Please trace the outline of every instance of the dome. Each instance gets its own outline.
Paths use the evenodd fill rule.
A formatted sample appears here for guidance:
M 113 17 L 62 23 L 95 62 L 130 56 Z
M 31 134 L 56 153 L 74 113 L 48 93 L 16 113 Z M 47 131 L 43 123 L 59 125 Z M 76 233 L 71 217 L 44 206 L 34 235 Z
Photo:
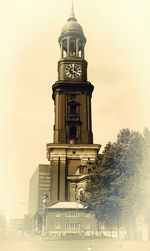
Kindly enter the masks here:
M 64 26 L 62 30 L 61 34 L 62 36 L 65 32 L 65 34 L 71 32 L 79 33 L 83 35 L 83 30 L 81 26 L 76 20 L 75 18 L 72 18 L 68 19 L 68 21 Z
M 72 6 L 70 16 L 67 21 L 67 23 L 63 26 L 60 37 L 59 38 L 59 43 L 60 43 L 62 39 L 66 36 L 71 36 L 71 37 L 75 35 L 75 36 L 81 38 L 79 39 L 85 43 L 86 41 L 86 39 L 84 35 L 83 30 L 80 24 L 78 23 L 74 13 L 73 1 L 72 3 Z

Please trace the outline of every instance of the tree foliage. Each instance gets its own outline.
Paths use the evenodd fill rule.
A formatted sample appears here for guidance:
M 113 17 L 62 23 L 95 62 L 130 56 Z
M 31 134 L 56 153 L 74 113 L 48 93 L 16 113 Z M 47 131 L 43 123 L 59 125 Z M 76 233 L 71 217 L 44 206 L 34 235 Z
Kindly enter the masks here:
M 101 222 L 107 224 L 115 224 L 118 226 L 122 224 L 134 228 L 135 222 L 135 216 L 136 212 L 140 209 L 142 195 L 141 190 L 141 185 L 143 174 L 143 160 L 144 140 L 144 136 L 138 132 L 132 131 L 128 129 L 124 129 L 120 131 L 117 137 L 117 141 L 114 143 L 108 143 L 105 148 L 101 156 L 97 159 L 96 163 L 92 167 L 92 171 L 90 175 L 86 185 L 85 192 L 82 196 L 81 201 L 87 208 L 95 213 L 97 219 Z

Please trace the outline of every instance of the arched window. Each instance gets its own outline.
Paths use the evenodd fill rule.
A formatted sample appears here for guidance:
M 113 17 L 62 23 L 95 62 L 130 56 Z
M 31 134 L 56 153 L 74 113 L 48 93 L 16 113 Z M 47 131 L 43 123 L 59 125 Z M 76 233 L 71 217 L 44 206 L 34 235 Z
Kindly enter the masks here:
M 65 40 L 67 39 L 63 40 L 62 45 L 62 56 L 64 59 L 67 55 L 67 40 Z
M 78 54 L 80 58 L 84 58 L 84 46 L 82 41 L 80 39 L 78 42 L 78 50 L 79 48 Z
M 76 56 L 76 42 L 75 38 L 71 38 L 70 41 L 69 46 L 70 56 Z

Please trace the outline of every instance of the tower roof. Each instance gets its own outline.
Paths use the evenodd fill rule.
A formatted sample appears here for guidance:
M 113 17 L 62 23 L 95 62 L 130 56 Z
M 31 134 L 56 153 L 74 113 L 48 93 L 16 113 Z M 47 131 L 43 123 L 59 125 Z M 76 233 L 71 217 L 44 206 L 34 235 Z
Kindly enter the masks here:
M 73 2 L 72 0 L 72 3 L 70 15 L 68 19 L 66 24 L 63 27 L 61 33 L 61 37 L 70 34 L 68 33 L 73 33 L 78 34 L 84 38 L 85 39 L 82 27 L 81 26 L 77 21 L 76 17 L 75 16 Z

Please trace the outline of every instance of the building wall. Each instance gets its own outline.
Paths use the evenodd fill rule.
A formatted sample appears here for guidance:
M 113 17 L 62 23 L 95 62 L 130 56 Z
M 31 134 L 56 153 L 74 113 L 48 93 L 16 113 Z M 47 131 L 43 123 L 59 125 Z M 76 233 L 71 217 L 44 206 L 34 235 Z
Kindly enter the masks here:
M 52 87 L 53 91 L 53 95 L 55 107 L 55 115 L 54 138 L 54 143 L 67 144 L 71 142 L 70 128 L 73 126 L 76 128 L 76 136 L 74 139 L 77 144 L 93 144 L 93 138 L 91 118 L 91 98 L 92 92 L 94 87 L 88 82 L 84 82 L 84 85 L 81 80 L 73 84 L 71 79 L 71 83 L 65 81 L 61 82 L 57 81 Z M 74 96 L 75 101 L 78 102 L 80 109 L 77 109 L 75 114 L 70 112 L 70 104 L 72 95 Z
M 29 197 L 28 214 L 33 215 L 35 215 L 37 212 L 40 213 L 42 212 L 42 206 L 43 208 L 42 201 L 42 196 L 45 194 L 47 194 L 49 198 L 50 184 L 50 165 L 44 164 L 39 164 L 32 176 L 30 180 L 29 187 Z
M 81 165 L 86 166 L 88 170 L 88 164 L 89 160 L 91 161 L 95 161 L 98 152 L 100 148 L 100 145 L 96 145 L 92 144 L 91 145 L 67 144 L 48 144 L 47 147 L 47 155 L 49 162 L 50 160 L 51 168 L 51 185 L 50 190 L 51 202 L 51 206 L 59 201 L 74 201 L 76 200 L 75 191 L 75 186 L 77 186 L 77 190 L 81 188 L 85 182 L 83 182 L 83 180 L 85 181 L 87 177 L 87 173 L 84 173 L 84 178 L 83 176 L 83 172 L 82 174 L 78 173 L 78 170 Z
M 58 232 L 67 233 L 79 233 L 84 232 L 82 233 L 89 232 L 93 232 L 97 230 L 97 221 L 95 220 L 95 216 L 92 214 L 87 213 L 86 209 L 79 209 L 75 208 L 77 209 L 51 209 L 47 211 L 46 218 L 46 232 L 49 233 L 53 232 L 60 233 Z
M 43 206 L 42 199 L 43 195 L 47 195 L 48 197 L 47 202 L 47 204 L 50 199 L 50 165 L 40 165 L 39 168 L 39 176 L 38 193 L 38 211 L 40 214 L 43 210 Z
M 37 211 L 38 207 L 38 167 L 37 167 L 30 180 L 29 185 L 29 195 L 28 210 L 28 214 L 34 215 Z

